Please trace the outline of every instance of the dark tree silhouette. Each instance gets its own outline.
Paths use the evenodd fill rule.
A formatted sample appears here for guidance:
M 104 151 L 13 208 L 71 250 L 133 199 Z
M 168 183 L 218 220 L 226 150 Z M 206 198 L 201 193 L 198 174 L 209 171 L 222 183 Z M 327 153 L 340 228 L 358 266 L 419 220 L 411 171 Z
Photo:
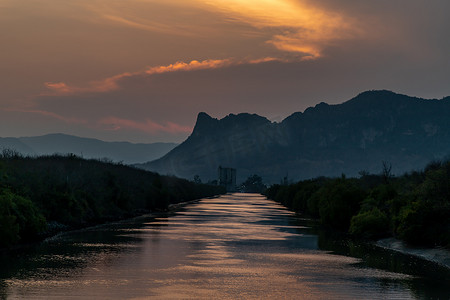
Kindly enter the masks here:
M 382 174 L 385 184 L 386 182 L 387 184 L 392 176 L 392 172 L 391 174 L 392 169 L 392 165 L 391 163 L 386 161 L 382 161 Z
M 250 176 L 241 184 L 240 189 L 241 190 L 245 192 L 254 193 L 260 193 L 264 192 L 267 187 L 263 184 L 262 179 L 263 178 L 258 175 L 254 174 L 255 175 Z

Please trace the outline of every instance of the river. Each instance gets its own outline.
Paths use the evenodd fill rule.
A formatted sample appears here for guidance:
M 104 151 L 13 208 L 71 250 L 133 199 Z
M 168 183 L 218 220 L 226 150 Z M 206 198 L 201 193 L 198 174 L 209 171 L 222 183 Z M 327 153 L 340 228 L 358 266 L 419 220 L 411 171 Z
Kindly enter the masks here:
M 147 216 L 59 235 L 36 246 L 19 251 L 14 255 L 0 257 L 0 299 L 448 299 L 450 294 L 450 270 L 420 259 L 344 238 L 319 229 L 312 220 L 300 218 L 283 207 L 257 194 L 232 194 L 200 201 L 187 205 L 175 213 Z

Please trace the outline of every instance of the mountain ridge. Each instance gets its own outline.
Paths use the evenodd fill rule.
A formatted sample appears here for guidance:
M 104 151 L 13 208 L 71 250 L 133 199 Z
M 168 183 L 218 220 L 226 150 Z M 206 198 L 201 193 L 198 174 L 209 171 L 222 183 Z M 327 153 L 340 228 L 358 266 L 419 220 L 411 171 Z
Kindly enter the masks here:
M 394 172 L 398 174 L 421 168 L 431 160 L 442 158 L 450 154 L 450 96 L 442 99 L 424 99 L 383 90 L 379 91 L 366 91 L 343 103 L 330 105 L 323 102 L 302 112 L 295 112 L 279 123 L 273 123 L 264 117 L 246 113 L 235 115 L 231 114 L 222 119 L 215 119 L 203 112 L 198 115 L 196 124 L 192 133 L 185 141 L 161 158 L 138 166 L 149 170 L 192 179 L 195 174 L 207 180 L 216 179 L 218 166 L 238 168 L 238 180 L 243 180 L 248 176 L 255 173 L 260 175 L 269 182 L 278 182 L 288 174 L 291 179 L 297 180 L 321 176 L 339 176 L 344 173 L 349 176 L 357 176 L 359 171 L 380 172 L 383 161 L 391 162 Z
M 5 148 L 13 149 L 24 155 L 30 155 L 34 156 L 38 155 L 65 154 L 70 153 L 87 158 L 103 159 L 105 158 L 117 162 L 122 162 L 126 164 L 131 164 L 140 163 L 159 158 L 174 148 L 178 144 L 172 143 L 147 143 L 113 142 L 107 142 L 92 138 L 87 138 L 59 133 L 55 133 L 39 136 L 12 138 L 14 137 L 0 138 L 0 149 Z

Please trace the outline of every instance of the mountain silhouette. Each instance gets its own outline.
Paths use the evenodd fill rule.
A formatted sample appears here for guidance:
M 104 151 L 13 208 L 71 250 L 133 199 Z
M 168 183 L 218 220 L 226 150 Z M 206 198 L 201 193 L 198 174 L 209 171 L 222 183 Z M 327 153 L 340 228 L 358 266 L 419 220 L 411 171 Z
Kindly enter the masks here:
M 106 142 L 95 139 L 78 137 L 64 134 L 50 134 L 42 136 L 13 138 L 0 138 L 0 150 L 3 148 L 13 149 L 25 155 L 38 155 L 65 154 L 71 153 L 86 158 L 102 159 L 106 158 L 116 162 L 121 162 L 128 164 L 142 163 L 159 158 L 174 148 L 178 144 L 172 143 L 153 143 L 145 144 L 143 143 L 137 144 L 126 142 Z
M 161 158 L 138 166 L 144 169 L 191 179 L 198 174 L 204 181 L 217 179 L 217 166 L 237 168 L 238 182 L 253 174 L 261 175 L 267 183 L 277 183 L 286 175 L 292 180 L 297 180 L 322 176 L 357 176 L 359 172 L 381 173 L 383 161 L 392 164 L 393 173 L 398 174 L 422 168 L 432 160 L 444 158 L 450 154 L 450 97 L 439 100 L 426 100 L 382 90 L 364 92 L 349 101 L 336 105 L 321 103 L 302 112 L 296 112 L 279 123 L 274 123 L 263 117 L 253 114 L 242 113 L 237 115 L 231 114 L 220 120 L 211 117 L 203 112 L 199 113 L 195 127 L 191 135 L 181 144 Z

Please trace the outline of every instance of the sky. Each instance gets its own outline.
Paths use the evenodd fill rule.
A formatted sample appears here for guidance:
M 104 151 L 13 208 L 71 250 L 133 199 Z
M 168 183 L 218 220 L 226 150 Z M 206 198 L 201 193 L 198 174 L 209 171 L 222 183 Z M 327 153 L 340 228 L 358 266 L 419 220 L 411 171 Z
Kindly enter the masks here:
M 341 103 L 366 90 L 385 89 L 412 96 L 439 99 L 450 95 L 450 1 L 446 0 L 257 0 L 25 0 L 0 0 L 0 137 L 36 136 L 51 133 L 63 133 L 109 141 L 152 142 L 181 142 L 191 133 L 199 111 L 220 119 L 231 113 L 256 113 L 278 123 L 291 114 L 322 102 L 333 104 Z

